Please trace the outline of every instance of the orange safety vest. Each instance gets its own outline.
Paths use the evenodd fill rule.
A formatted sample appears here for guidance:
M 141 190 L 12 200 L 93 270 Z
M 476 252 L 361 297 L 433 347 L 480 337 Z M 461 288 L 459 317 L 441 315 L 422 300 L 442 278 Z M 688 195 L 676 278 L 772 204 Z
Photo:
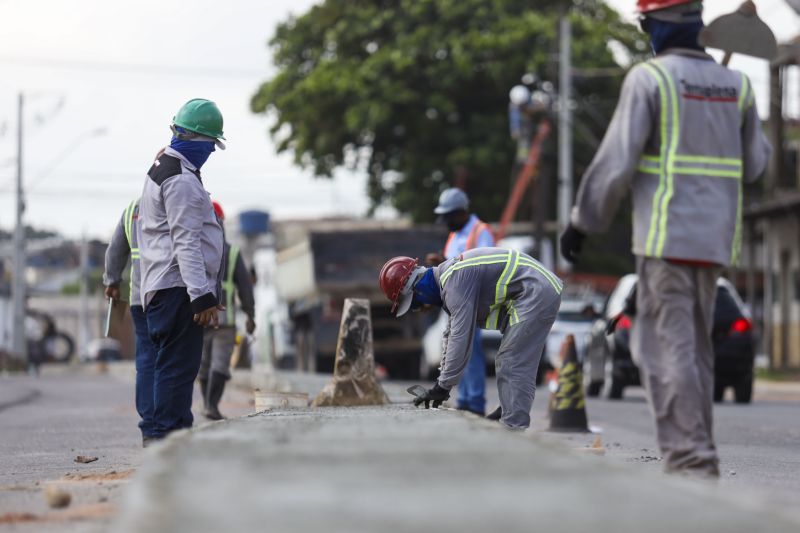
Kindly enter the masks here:
M 473 249 L 476 247 L 477 240 L 480 234 L 485 230 L 491 232 L 489 225 L 479 220 L 473 227 L 469 234 L 466 242 L 465 251 Z M 444 253 L 446 254 L 451 243 L 457 232 L 451 232 L 446 242 L 444 249 Z

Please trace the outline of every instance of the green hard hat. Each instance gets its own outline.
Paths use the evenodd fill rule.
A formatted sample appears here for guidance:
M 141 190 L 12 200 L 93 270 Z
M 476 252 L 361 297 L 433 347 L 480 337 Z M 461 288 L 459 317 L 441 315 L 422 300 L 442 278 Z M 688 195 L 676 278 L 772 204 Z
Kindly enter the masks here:
M 223 135 L 223 118 L 219 109 L 215 103 L 206 99 L 197 98 L 189 101 L 180 108 L 172 120 L 174 124 L 185 129 L 199 134 L 217 139 L 226 139 Z

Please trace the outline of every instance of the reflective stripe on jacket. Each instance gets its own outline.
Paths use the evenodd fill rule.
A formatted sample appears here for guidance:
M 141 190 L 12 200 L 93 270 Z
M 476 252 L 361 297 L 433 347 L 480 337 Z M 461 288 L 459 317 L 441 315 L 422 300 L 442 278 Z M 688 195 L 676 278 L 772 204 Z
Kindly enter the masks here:
M 234 276 L 236 268 L 236 264 L 239 253 L 239 247 L 234 245 L 228 246 L 226 243 L 226 254 L 224 255 L 227 259 L 222 285 L 222 300 L 226 308 L 225 315 L 220 317 L 220 321 L 226 325 L 235 325 L 235 291 Z
M 631 70 L 625 80 L 616 111 L 597 154 L 582 179 L 571 218 L 572 225 L 585 232 L 602 232 L 608 228 L 621 198 L 631 188 L 633 197 L 633 253 L 640 256 L 709 262 L 727 266 L 739 262 L 741 244 L 742 181 L 753 181 L 765 170 L 770 151 L 755 107 L 753 90 L 746 75 L 717 64 L 707 53 L 673 48 Z
M 439 383 L 447 389 L 457 382 L 472 351 L 472 340 L 475 328 L 504 330 L 521 322 L 536 317 L 542 306 L 549 303 L 563 291 L 563 281 L 530 256 L 517 251 L 499 248 L 478 248 L 446 261 L 434 269 L 434 276 L 441 289 L 443 308 L 449 317 L 443 341 L 444 345 L 442 367 Z
M 129 258 L 131 262 L 130 279 L 130 305 L 141 305 L 140 296 L 140 273 L 138 239 L 137 231 L 139 200 L 137 199 L 130 203 L 124 211 L 106 250 L 104 280 L 104 285 L 119 285 L 122 280 L 122 274 Z

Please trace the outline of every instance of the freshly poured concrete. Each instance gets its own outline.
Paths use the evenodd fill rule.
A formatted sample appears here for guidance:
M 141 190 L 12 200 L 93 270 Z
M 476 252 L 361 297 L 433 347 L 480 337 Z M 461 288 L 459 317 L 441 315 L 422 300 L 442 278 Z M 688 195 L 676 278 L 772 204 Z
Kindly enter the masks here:
M 710 483 L 669 477 L 544 444 L 533 434 L 507 432 L 495 424 L 456 411 L 415 409 L 407 404 L 378 407 L 298 409 L 260 414 L 174 435 L 161 445 L 149 449 L 129 491 L 115 530 L 120 533 L 149 532 L 410 532 L 476 531 L 485 532 L 625 532 L 635 533 L 799 531 L 800 524 L 748 498 L 732 499 Z

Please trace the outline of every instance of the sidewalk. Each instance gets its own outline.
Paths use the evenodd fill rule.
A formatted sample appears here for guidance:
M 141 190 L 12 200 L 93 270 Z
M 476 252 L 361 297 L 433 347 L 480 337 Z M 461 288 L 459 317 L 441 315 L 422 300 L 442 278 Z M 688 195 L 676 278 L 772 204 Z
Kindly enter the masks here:
M 407 404 L 382 407 L 278 410 L 182 432 L 147 450 L 143 465 L 132 482 L 115 531 L 119 533 L 150 532 L 319 532 L 529 531 L 698 532 L 796 532 L 800 525 L 762 502 L 743 496 L 734 500 L 711 484 L 665 476 L 546 444 L 534 434 L 507 432 L 497 424 L 451 410 L 421 410 Z M 303 386 L 316 388 L 317 377 L 310 377 Z

